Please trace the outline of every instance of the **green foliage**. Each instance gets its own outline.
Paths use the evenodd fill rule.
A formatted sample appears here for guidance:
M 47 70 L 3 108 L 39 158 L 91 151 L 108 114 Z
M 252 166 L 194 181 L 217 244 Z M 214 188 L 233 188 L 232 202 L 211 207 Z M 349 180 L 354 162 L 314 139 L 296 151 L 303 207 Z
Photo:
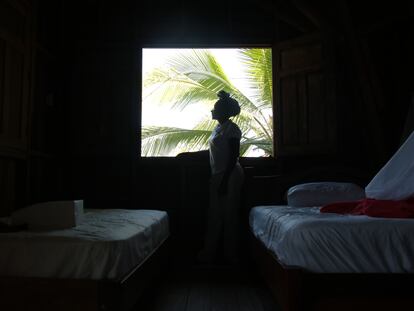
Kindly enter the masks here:
M 246 81 L 251 95 L 249 99 L 229 80 L 221 65 L 209 50 L 194 49 L 187 53 L 179 52 L 172 57 L 166 60 L 165 67 L 155 69 L 145 76 L 143 83 L 144 89 L 150 90 L 144 99 L 150 97 L 161 105 L 168 105 L 172 109 L 184 110 L 190 105 L 208 105 L 217 100 L 217 93 L 221 90 L 227 91 L 240 103 L 241 113 L 232 120 L 239 125 L 242 132 L 241 149 L 241 155 L 245 155 L 250 149 L 255 148 L 263 150 L 266 155 L 273 155 L 273 126 L 272 119 L 267 113 L 272 110 L 272 62 L 270 49 L 238 49 L 239 60 L 246 66 Z M 217 122 L 210 119 L 204 119 L 192 129 L 188 129 L 165 127 L 142 127 L 142 156 L 158 156 L 174 154 L 186 151 L 196 151 L 208 148 L 208 139 Z

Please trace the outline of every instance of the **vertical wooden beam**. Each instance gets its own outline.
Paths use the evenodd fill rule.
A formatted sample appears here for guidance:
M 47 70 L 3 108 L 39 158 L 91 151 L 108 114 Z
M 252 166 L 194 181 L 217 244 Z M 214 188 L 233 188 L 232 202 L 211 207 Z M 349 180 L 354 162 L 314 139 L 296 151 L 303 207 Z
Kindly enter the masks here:
M 320 29 L 322 27 L 323 21 L 323 20 L 319 11 L 313 7 L 314 3 L 308 1 L 300 0 L 292 0 L 292 2 L 304 16 L 305 16 L 316 26 Z
M 286 2 L 279 1 L 265 0 L 258 1 L 258 5 L 268 12 L 273 12 L 275 16 L 281 21 L 283 21 L 291 26 L 296 29 L 304 33 L 311 33 L 314 29 L 313 25 L 299 12 L 293 8 L 286 4 Z
M 346 0 L 338 1 L 340 16 L 343 25 L 344 35 L 345 39 L 348 43 L 350 51 L 350 59 L 355 70 L 356 74 L 355 84 L 360 95 L 363 103 L 366 116 L 367 133 L 369 137 L 365 142 L 371 144 L 372 158 L 371 164 L 374 166 L 383 163 L 386 159 L 387 155 L 385 146 L 382 140 L 384 136 L 380 118 L 378 102 L 381 98 L 381 94 L 375 94 L 374 82 L 377 78 L 373 73 L 369 65 L 370 61 L 363 48 L 360 39 L 357 34 L 354 26 L 352 20 L 348 5 Z
M 30 60 L 30 81 L 29 85 L 30 89 L 28 109 L 27 117 L 27 145 L 28 147 L 26 153 L 27 160 L 26 171 L 26 183 L 25 181 L 26 189 L 26 198 L 24 203 L 27 204 L 31 197 L 32 193 L 31 181 L 33 164 L 33 160 L 31 156 L 32 144 L 33 125 L 34 111 L 34 102 L 36 79 L 36 64 L 37 50 L 36 46 L 37 38 L 37 28 L 38 6 L 38 0 L 33 1 L 32 8 L 32 12 L 30 21 L 29 26 L 29 43 L 31 47 Z

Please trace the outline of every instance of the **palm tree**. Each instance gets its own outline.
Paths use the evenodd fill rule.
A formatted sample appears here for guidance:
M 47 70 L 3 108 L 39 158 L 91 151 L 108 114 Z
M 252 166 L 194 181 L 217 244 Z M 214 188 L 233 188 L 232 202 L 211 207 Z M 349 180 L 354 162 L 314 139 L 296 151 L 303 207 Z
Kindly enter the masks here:
M 191 105 L 210 106 L 217 100 L 217 93 L 221 90 L 227 91 L 240 103 L 241 113 L 233 119 L 238 124 L 242 132 L 241 148 L 240 153 L 245 156 L 250 149 L 261 149 L 265 155 L 273 155 L 273 125 L 271 113 L 272 109 L 272 62 L 270 49 L 238 49 L 238 59 L 244 64 L 246 81 L 250 96 L 247 96 L 233 84 L 224 71 L 222 66 L 209 50 L 195 49 L 182 51 L 167 59 L 163 68 L 156 68 L 146 75 L 143 82 L 144 100 L 150 97 L 161 105 L 167 105 L 174 110 L 184 110 Z M 216 124 L 207 116 L 191 129 L 186 129 L 174 127 L 146 126 L 142 127 L 142 155 L 147 156 L 167 155 L 187 151 L 196 151 L 208 148 L 208 139 Z

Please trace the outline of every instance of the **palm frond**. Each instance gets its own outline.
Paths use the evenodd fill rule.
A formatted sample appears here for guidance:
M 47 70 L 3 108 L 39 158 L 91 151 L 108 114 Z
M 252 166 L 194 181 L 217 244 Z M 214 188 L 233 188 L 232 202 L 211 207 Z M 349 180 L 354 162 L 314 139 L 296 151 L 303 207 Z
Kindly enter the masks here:
M 224 90 L 232 94 L 239 101 L 241 108 L 253 112 L 257 112 L 259 108 L 237 88 L 231 83 L 220 65 L 212 54 L 207 50 L 189 50 L 191 51 L 182 52 L 167 60 L 165 64 L 169 69 L 158 69 L 152 74 L 145 79 L 144 84 L 147 88 L 151 86 L 157 85 L 156 92 L 152 92 L 150 95 L 156 96 L 155 101 L 171 104 L 172 108 L 184 109 L 187 105 L 201 102 L 210 104 L 217 99 L 217 94 L 220 90 Z
M 267 140 L 252 138 L 254 139 L 243 139 L 241 142 L 241 149 L 243 145 L 244 146 L 253 147 L 253 146 L 264 151 L 266 155 L 272 155 L 273 148 L 272 143 Z
M 215 127 L 216 127 L 217 123 L 217 122 L 211 119 L 204 119 L 194 126 L 195 131 L 196 130 L 204 130 L 212 132 Z
M 261 107 L 271 108 L 272 102 L 272 87 L 273 89 L 272 80 L 272 60 L 271 49 L 240 49 L 240 58 L 247 68 L 246 73 L 247 83 L 252 93 L 252 99 Z
M 241 144 L 240 147 L 240 156 L 244 156 L 249 152 L 251 145 L 245 144 Z
M 192 130 L 169 127 L 148 126 L 142 128 L 142 155 L 147 156 L 169 156 L 173 152 L 180 152 L 201 150 L 208 148 L 208 140 L 211 134 L 211 131 L 201 130 Z
M 158 69 L 148 75 L 144 82 L 148 91 L 147 93 L 143 94 L 144 100 L 144 106 L 146 100 L 150 98 L 159 105 L 170 105 L 172 109 L 176 108 L 183 109 L 188 105 L 198 103 L 196 104 L 210 102 L 216 99 L 216 93 L 202 85 L 197 81 L 193 80 L 181 73 L 171 70 L 164 70 Z
M 240 55 L 241 61 L 245 64 L 246 72 L 246 81 L 251 93 L 251 98 L 257 105 L 260 110 L 260 118 L 265 126 L 264 128 L 269 135 L 271 135 L 273 129 L 271 123 L 268 122 L 270 118 L 266 117 L 263 113 L 264 110 L 272 111 L 273 91 L 272 80 L 273 80 L 272 73 L 272 60 L 271 49 L 240 49 Z

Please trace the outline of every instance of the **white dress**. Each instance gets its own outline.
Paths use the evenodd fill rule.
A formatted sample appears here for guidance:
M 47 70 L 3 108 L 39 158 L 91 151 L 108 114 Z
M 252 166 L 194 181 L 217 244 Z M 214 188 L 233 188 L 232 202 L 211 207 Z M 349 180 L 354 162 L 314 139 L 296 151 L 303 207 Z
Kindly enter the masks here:
M 229 120 L 222 124 L 218 124 L 211 134 L 209 142 L 210 164 L 212 175 L 218 174 L 224 172 L 226 168 L 230 151 L 229 140 L 234 138 L 240 141 L 241 137 L 241 132 L 238 126 L 230 120 Z
M 210 182 L 210 199 L 207 220 L 207 226 L 204 249 L 202 252 L 202 257 L 207 260 L 212 260 L 216 256 L 220 237 L 223 236 L 224 252 L 225 259 L 232 261 L 236 258 L 239 231 L 240 197 L 241 189 L 244 178 L 243 170 L 238 161 L 230 175 L 226 194 L 219 196 L 218 190 L 226 168 L 230 151 L 229 140 L 233 138 L 241 140 L 241 132 L 238 126 L 230 120 L 222 124 L 217 126 L 212 133 L 210 140 L 210 163 L 212 175 Z

